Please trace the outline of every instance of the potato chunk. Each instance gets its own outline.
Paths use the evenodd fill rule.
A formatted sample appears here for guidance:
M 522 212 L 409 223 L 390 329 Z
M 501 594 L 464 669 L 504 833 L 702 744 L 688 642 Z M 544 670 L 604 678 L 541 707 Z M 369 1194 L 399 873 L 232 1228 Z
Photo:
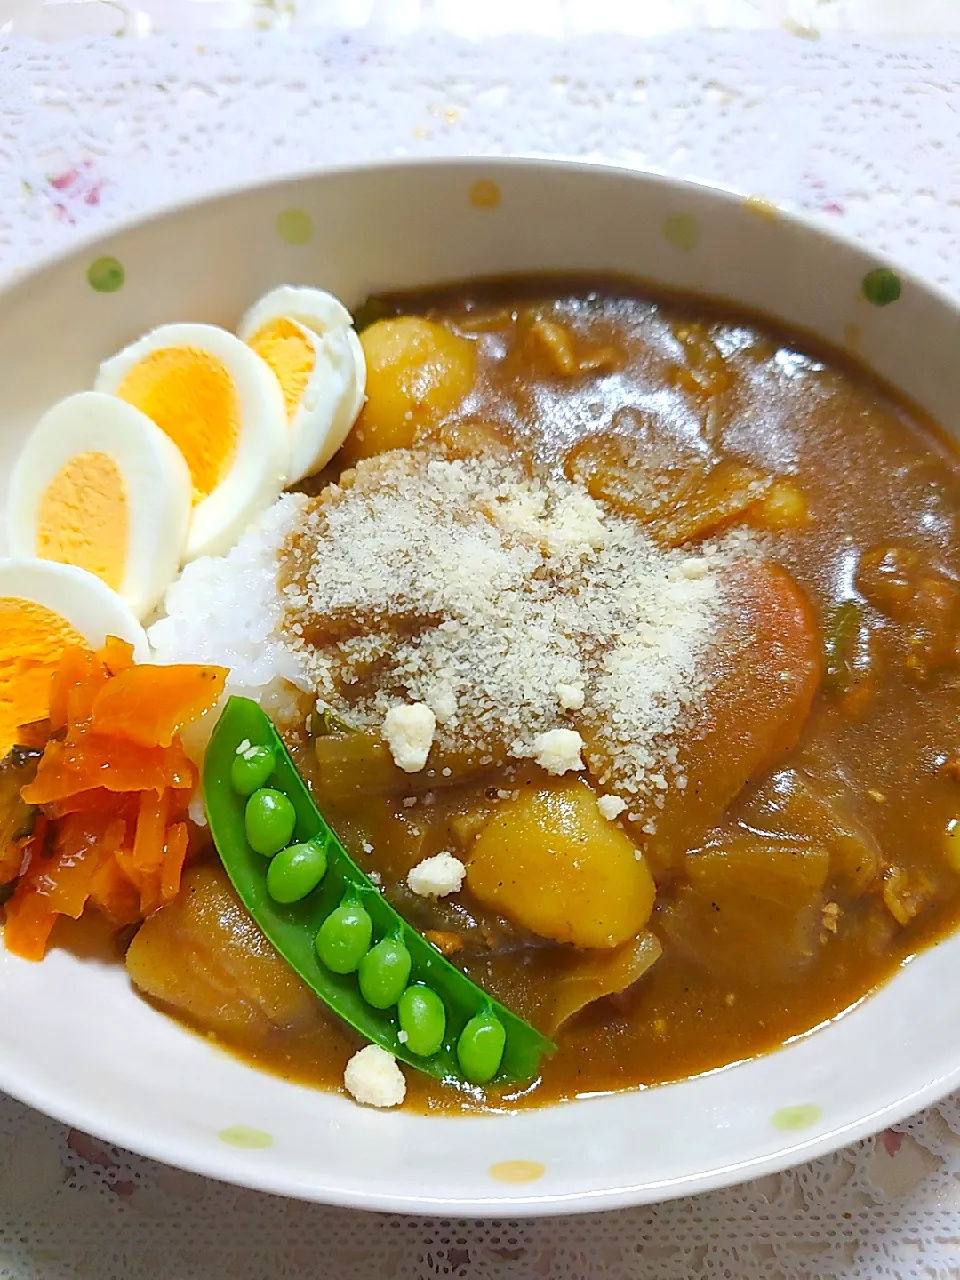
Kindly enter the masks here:
M 360 338 L 367 364 L 366 403 L 358 421 L 341 451 L 340 461 L 344 466 L 388 450 L 412 447 L 418 429 L 439 420 L 461 404 L 472 388 L 476 373 L 476 357 L 473 343 L 435 322 L 413 315 L 379 321 L 365 330 Z
M 594 793 L 580 781 L 548 789 L 524 790 L 516 800 L 506 804 L 482 830 L 471 850 L 466 884 L 477 898 L 539 936 L 585 948 L 615 948 L 640 933 L 652 911 L 655 893 L 651 873 L 626 834 L 601 816 Z
M 144 922 L 127 951 L 126 966 L 132 981 L 144 994 L 206 1031 L 229 1035 L 269 1032 L 270 1028 L 307 1026 L 316 1015 L 317 1003 L 312 994 L 270 944 L 240 902 L 220 865 L 201 865 L 184 875 L 180 896 Z

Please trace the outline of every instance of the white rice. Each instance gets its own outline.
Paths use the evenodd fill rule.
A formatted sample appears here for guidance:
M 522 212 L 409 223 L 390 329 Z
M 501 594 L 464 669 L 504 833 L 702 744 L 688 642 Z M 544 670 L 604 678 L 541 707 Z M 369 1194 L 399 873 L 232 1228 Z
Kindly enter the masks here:
M 154 661 L 161 664 L 194 663 L 229 667 L 225 693 L 250 697 L 260 703 L 276 722 L 295 718 L 300 710 L 295 689 L 310 689 L 299 659 L 279 638 L 282 609 L 277 580 L 278 552 L 306 499 L 301 495 L 284 495 L 248 528 L 226 556 L 202 557 L 188 563 L 166 593 L 162 615 L 147 631 Z M 199 768 L 217 716 L 215 711 L 189 727 L 183 735 L 183 747 Z M 198 827 L 207 825 L 201 785 L 190 801 L 189 816 Z
M 302 689 L 311 688 L 298 658 L 279 638 L 282 609 L 277 583 L 277 555 L 306 498 L 290 494 L 281 496 L 242 536 L 225 556 L 198 558 L 187 565 L 165 594 L 164 615 L 149 628 L 148 637 L 156 663 L 198 663 L 229 667 L 227 692 L 252 698 L 266 704 L 290 684 Z

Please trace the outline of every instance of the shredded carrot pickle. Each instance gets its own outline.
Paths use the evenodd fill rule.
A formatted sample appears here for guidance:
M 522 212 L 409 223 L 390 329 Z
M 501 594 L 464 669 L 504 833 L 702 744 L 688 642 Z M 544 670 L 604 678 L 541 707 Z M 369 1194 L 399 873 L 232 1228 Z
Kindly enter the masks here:
M 5 944 L 14 953 L 36 961 L 43 957 L 58 915 L 78 919 L 89 904 L 116 926 L 133 925 L 177 896 L 189 842 L 186 808 L 197 779 L 197 768 L 183 751 L 177 732 L 217 705 L 227 674 L 222 668 L 133 666 L 132 647 L 112 638 L 99 653 L 71 646 L 49 674 L 48 719 L 31 727 L 34 741 L 46 740 L 33 779 L 21 788 L 22 801 L 38 810 L 31 834 L 23 840 L 17 885 L 6 907 Z

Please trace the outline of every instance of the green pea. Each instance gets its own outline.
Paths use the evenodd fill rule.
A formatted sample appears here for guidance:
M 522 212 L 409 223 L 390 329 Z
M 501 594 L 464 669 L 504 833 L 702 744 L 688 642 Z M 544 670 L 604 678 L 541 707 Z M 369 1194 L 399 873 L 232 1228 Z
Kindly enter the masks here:
M 347 974 L 356 971 L 370 947 L 372 936 L 372 921 L 368 912 L 358 903 L 344 902 L 325 919 L 316 936 L 316 949 L 323 964 L 334 973 Z
M 359 987 L 363 997 L 372 1007 L 383 1010 L 396 1004 L 408 983 L 412 962 L 409 951 L 401 940 L 387 937 L 382 939 L 363 956 L 358 971 Z
M 255 852 L 271 858 L 291 841 L 296 821 L 295 809 L 289 799 L 280 791 L 269 788 L 261 788 L 253 793 L 247 801 L 244 814 L 245 830 L 248 842 Z
M 235 756 L 231 764 L 230 777 L 233 790 L 242 796 L 249 796 L 265 785 L 273 773 L 276 763 L 276 754 L 273 748 L 268 746 L 250 747 L 247 752 Z
M 406 1036 L 405 1045 L 409 1051 L 421 1057 L 428 1057 L 437 1052 L 442 1045 L 446 1029 L 446 1012 L 441 998 L 429 987 L 418 983 L 406 988 L 400 997 L 397 1007 L 398 1023 Z
M 271 897 L 278 903 L 289 904 L 300 901 L 316 888 L 326 872 L 327 858 L 323 844 L 311 841 L 288 846 L 277 853 L 268 866 L 266 878 L 267 889 Z
M 481 1012 L 469 1020 L 461 1032 L 457 1045 L 457 1058 L 464 1076 L 471 1083 L 484 1084 L 493 1079 L 500 1067 L 505 1047 L 506 1033 L 502 1023 L 489 1012 Z

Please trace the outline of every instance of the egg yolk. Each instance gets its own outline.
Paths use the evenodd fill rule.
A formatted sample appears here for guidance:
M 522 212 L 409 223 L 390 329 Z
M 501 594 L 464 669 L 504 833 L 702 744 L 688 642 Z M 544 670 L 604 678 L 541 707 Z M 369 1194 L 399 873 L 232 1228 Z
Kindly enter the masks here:
M 309 337 L 299 325 L 285 318 L 277 318 L 262 326 L 249 340 L 248 345 L 267 363 L 279 382 L 283 393 L 288 423 L 293 421 L 315 367 L 315 351 Z
M 237 449 L 241 428 L 240 399 L 231 375 L 223 363 L 205 351 L 182 347 L 155 350 L 129 370 L 117 389 L 118 396 L 146 414 L 171 438 L 186 459 L 193 483 L 195 502 L 207 497 L 230 471 Z
M 97 451 L 76 455 L 53 479 L 43 495 L 38 512 L 36 553 L 38 557 L 81 567 L 96 575 L 115 591 L 121 589 L 125 573 L 129 531 L 129 497 L 125 480 L 116 463 L 109 455 Z
M 88 648 L 83 638 L 62 616 L 40 604 L 17 597 L 2 597 L 0 601 L 0 755 L 5 755 L 14 743 L 17 727 L 47 717 L 52 667 L 69 644 Z

